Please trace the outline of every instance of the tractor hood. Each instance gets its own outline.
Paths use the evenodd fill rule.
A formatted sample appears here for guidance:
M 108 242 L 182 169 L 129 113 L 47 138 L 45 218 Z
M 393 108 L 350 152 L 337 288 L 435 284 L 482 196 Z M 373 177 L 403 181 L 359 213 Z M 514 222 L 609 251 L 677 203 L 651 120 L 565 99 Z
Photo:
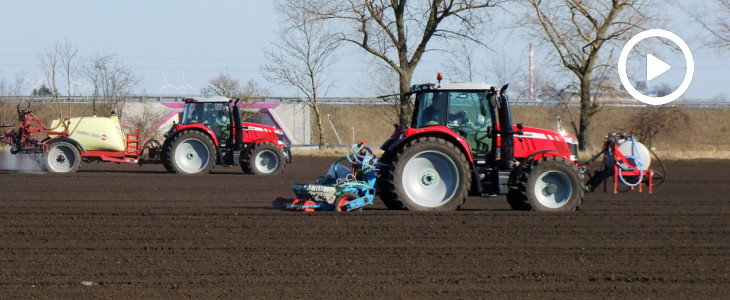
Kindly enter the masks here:
M 557 150 L 561 156 L 568 158 L 574 162 L 578 160 L 577 153 L 578 146 L 577 139 L 564 133 L 539 128 L 524 126 L 520 129 L 518 125 L 514 125 L 513 130 L 519 133 L 514 135 L 514 157 L 518 159 L 525 158 L 531 154 L 538 151 L 549 150 Z M 501 140 L 499 137 L 496 144 L 501 147 Z
M 242 122 L 244 123 L 241 123 L 245 130 L 250 130 L 268 132 L 273 133 L 279 135 L 283 134 L 283 130 L 274 127 L 260 124 L 246 122 Z

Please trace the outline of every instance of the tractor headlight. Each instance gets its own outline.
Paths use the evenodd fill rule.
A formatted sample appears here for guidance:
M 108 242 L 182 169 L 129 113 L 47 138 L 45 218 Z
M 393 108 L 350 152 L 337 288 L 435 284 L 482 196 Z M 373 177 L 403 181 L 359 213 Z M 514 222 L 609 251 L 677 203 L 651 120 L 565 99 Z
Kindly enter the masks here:
M 570 157 L 571 161 L 578 161 L 578 142 L 577 140 L 573 138 L 568 136 L 564 136 L 565 141 L 569 149 L 570 153 Z
M 288 148 L 290 145 L 287 141 L 282 131 L 278 130 L 277 129 L 276 133 L 278 141 L 278 144 L 287 146 Z

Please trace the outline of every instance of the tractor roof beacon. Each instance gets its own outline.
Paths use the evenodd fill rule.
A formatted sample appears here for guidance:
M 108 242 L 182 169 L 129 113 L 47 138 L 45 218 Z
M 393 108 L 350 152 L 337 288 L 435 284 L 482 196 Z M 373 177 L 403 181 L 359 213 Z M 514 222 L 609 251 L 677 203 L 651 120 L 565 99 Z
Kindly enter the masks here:
M 214 164 L 226 166 L 240 165 L 244 173 L 249 173 L 261 175 L 277 175 L 283 172 L 285 164 L 292 161 L 290 146 L 286 141 L 282 130 L 272 127 L 258 124 L 243 122 L 238 98 L 234 101 L 223 97 L 185 98 L 185 107 L 179 124 L 174 124 L 170 130 L 164 135 L 166 139 L 162 146 L 162 161 L 167 170 L 174 173 L 191 174 L 207 173 L 211 170 Z
M 577 210 L 582 202 L 584 190 L 583 173 L 578 167 L 577 156 L 577 139 L 565 134 L 543 129 L 527 127 L 520 124 L 513 125 L 510 104 L 506 95 L 507 84 L 499 90 L 485 83 L 441 83 L 440 73 L 437 83 L 413 85 L 409 94 L 414 104 L 411 126 L 404 128 L 397 127 L 391 138 L 382 145 L 381 172 L 378 182 L 381 198 L 388 208 L 418 210 L 454 210 L 459 208 L 469 195 L 492 196 L 506 193 L 509 204 L 515 210 L 568 211 Z

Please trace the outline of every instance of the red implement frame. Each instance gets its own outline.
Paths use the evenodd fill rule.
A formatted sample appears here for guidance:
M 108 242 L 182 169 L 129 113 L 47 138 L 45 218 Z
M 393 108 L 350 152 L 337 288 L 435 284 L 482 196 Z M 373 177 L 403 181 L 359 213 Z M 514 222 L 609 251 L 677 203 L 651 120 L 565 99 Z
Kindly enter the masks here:
M 614 143 L 613 148 L 614 146 L 613 152 L 616 163 L 614 165 L 614 193 L 618 193 L 619 176 L 630 177 L 643 177 L 642 182 L 638 184 L 639 190 L 641 193 L 643 190 L 643 184 L 647 184 L 649 189 L 650 195 L 653 191 L 653 172 L 651 169 L 644 171 L 638 168 L 629 161 L 617 148 Z M 630 170 L 623 170 L 619 165 L 622 161 Z M 606 186 L 604 183 L 604 188 Z

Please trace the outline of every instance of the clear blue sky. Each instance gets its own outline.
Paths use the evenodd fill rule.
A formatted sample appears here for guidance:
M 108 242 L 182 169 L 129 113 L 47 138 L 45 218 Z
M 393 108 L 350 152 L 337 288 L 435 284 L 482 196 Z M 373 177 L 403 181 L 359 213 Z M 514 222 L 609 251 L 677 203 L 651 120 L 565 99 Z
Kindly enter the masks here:
M 264 59 L 263 50 L 276 40 L 277 18 L 271 1 L 242 0 L 238 1 L 139 1 L 28 0 L 24 1 L 3 1 L 0 11 L 0 77 L 10 82 L 20 73 L 31 80 L 43 77 L 39 67 L 38 54 L 55 43 L 67 39 L 78 46 L 84 57 L 99 54 L 116 55 L 126 65 L 130 67 L 143 79 L 139 92 L 143 90 L 150 94 L 161 94 L 165 75 L 169 84 L 181 87 L 184 83 L 194 87 L 195 91 L 188 90 L 187 94 L 195 94 L 220 72 L 226 70 L 243 83 L 251 79 L 270 89 L 275 96 L 293 96 L 297 93 L 289 88 L 272 86 L 261 75 L 260 67 Z M 668 16 L 672 19 L 667 28 L 684 37 L 695 55 L 697 66 L 693 83 L 686 95 L 691 98 L 708 98 L 721 93 L 730 94 L 726 78 L 730 67 L 727 55 L 722 55 L 703 47 L 698 38 L 699 26 L 678 10 L 668 8 Z M 339 79 L 328 96 L 374 96 L 371 89 L 366 88 L 369 83 L 366 64 L 370 57 L 354 48 L 346 48 L 345 53 L 331 72 Z M 500 46 L 494 44 L 494 56 L 507 58 L 517 64 L 527 66 L 527 42 L 520 37 Z M 414 81 L 433 81 L 434 74 L 442 70 L 444 54 L 433 52 L 427 55 L 414 76 Z M 674 66 L 683 67 L 682 57 L 670 53 L 660 57 Z M 549 68 L 539 60 L 553 49 L 538 48 L 537 68 Z M 87 81 L 83 75 L 78 74 L 79 88 L 83 93 Z M 660 80 L 672 81 L 683 74 L 668 74 Z M 29 92 L 33 85 L 26 82 Z M 182 93 L 182 89 L 168 93 Z M 488 82 L 491 75 L 485 75 Z M 60 88 L 62 94 L 66 88 Z

